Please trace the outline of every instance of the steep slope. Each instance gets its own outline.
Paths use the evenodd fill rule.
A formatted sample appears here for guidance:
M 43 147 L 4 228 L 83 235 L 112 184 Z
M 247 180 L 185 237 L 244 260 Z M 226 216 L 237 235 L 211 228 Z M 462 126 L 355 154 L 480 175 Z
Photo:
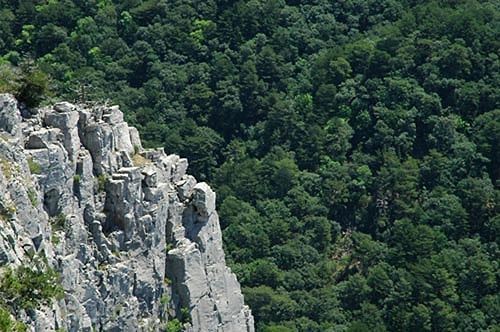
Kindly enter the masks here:
M 36 269 L 52 268 L 59 273 L 64 297 L 40 304 L 36 308 L 18 311 L 10 301 L 0 302 L 4 309 L 11 311 L 12 317 L 37 331 L 63 330 L 72 331 L 154 331 L 163 329 L 168 320 L 179 319 L 187 331 L 253 331 L 253 318 L 248 307 L 244 305 L 239 284 L 234 274 L 226 267 L 218 218 L 215 208 L 215 194 L 206 183 L 197 183 L 195 178 L 186 174 L 187 160 L 175 155 L 166 155 L 162 149 L 143 150 L 137 131 L 123 122 L 123 115 L 117 106 L 83 107 L 62 103 L 32 111 L 20 108 L 12 95 L 0 95 L 0 270 L 4 274 L 22 265 Z

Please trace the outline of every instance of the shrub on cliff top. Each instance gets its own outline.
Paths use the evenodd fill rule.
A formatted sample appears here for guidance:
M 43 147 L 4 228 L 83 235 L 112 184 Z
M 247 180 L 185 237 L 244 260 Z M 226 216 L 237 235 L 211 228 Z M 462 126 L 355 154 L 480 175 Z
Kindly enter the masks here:
M 49 76 L 35 65 L 33 61 L 26 60 L 17 67 L 10 65 L 11 64 L 0 63 L 0 93 L 12 93 L 21 102 L 30 107 L 38 107 L 42 101 L 49 93 Z

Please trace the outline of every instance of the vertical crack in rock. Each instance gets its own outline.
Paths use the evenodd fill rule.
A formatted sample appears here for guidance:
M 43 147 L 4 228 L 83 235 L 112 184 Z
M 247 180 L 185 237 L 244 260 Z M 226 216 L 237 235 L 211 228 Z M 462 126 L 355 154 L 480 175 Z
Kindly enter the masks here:
M 10 95 L 0 93 L 0 271 L 5 266 L 15 267 L 25 264 L 35 257 L 42 259 L 59 272 L 64 298 L 30 311 L 16 313 L 16 318 L 25 323 L 34 331 L 51 331 L 59 329 L 70 331 L 161 331 L 169 318 L 181 318 L 188 311 L 190 323 L 184 324 L 187 331 L 254 332 L 253 319 L 249 308 L 244 303 L 237 278 L 226 265 L 218 216 L 215 207 L 215 194 L 206 183 L 198 183 L 193 176 L 186 174 L 187 160 L 176 155 L 168 155 L 161 149 L 143 149 L 136 129 L 128 126 L 117 106 L 88 108 L 64 102 L 29 112 L 30 118 L 23 118 L 16 100 Z

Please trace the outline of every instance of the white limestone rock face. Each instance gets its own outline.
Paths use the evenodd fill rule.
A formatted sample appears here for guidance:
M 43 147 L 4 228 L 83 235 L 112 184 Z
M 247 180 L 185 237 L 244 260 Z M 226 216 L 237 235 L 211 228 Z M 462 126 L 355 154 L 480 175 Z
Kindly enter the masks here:
M 13 312 L 16 319 L 26 324 L 31 331 L 162 331 L 168 320 L 188 309 L 191 323 L 186 325 L 187 331 L 254 331 L 251 311 L 244 303 L 239 284 L 235 276 L 225 264 L 220 227 L 215 206 L 215 194 L 206 183 L 197 183 L 195 178 L 187 174 L 187 160 L 175 155 L 168 155 L 161 149 L 143 150 L 136 128 L 128 127 L 118 106 L 88 109 L 65 102 L 28 113 L 24 119 L 13 96 L 0 94 L 0 269 L 25 265 L 36 256 L 58 272 L 65 297 L 33 310 Z M 132 155 L 138 151 L 147 162 L 134 167 Z
M 129 131 L 130 139 L 130 141 L 134 149 L 135 150 L 139 151 L 142 150 L 142 146 L 138 130 L 134 127 L 128 127 Z
M 189 308 L 192 319 L 187 331 L 226 331 L 230 332 L 245 331 L 253 331 L 253 320 L 249 308 L 244 305 L 239 284 L 235 276 L 225 264 L 224 253 L 222 247 L 222 236 L 218 217 L 215 207 L 215 194 L 206 183 L 198 183 L 192 188 L 190 203 L 184 210 L 182 218 L 169 220 L 174 226 L 184 231 L 174 233 L 174 242 L 178 244 L 176 248 L 170 251 L 167 264 L 174 268 L 167 270 L 167 274 L 173 282 L 172 297 L 177 308 Z M 183 190 L 181 197 L 185 195 Z
M 74 160 L 76 154 L 80 148 L 81 143 L 79 139 L 77 125 L 79 118 L 79 114 L 71 104 L 67 103 L 64 108 L 58 107 L 58 103 L 54 108 L 59 111 L 46 113 L 45 118 L 45 124 L 48 126 L 60 129 L 62 136 L 62 143 L 66 150 L 70 160 Z
M 21 113 L 18 107 L 17 101 L 12 95 L 6 94 L 0 94 L 0 131 L 5 134 L 7 134 L 15 138 L 20 138 L 22 134 L 21 131 Z

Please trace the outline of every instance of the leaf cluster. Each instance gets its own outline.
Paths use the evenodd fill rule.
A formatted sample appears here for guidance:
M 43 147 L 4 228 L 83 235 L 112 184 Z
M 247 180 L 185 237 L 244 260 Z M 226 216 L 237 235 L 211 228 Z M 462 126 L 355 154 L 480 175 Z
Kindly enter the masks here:
M 57 272 L 49 268 L 36 267 L 35 269 L 27 266 L 19 266 L 14 270 L 8 267 L 5 267 L 0 278 L 0 290 L 2 306 L 9 307 L 14 314 L 19 310 L 33 309 L 43 305 L 50 305 L 54 299 L 60 299 L 63 295 L 63 291 L 60 285 L 59 276 Z

